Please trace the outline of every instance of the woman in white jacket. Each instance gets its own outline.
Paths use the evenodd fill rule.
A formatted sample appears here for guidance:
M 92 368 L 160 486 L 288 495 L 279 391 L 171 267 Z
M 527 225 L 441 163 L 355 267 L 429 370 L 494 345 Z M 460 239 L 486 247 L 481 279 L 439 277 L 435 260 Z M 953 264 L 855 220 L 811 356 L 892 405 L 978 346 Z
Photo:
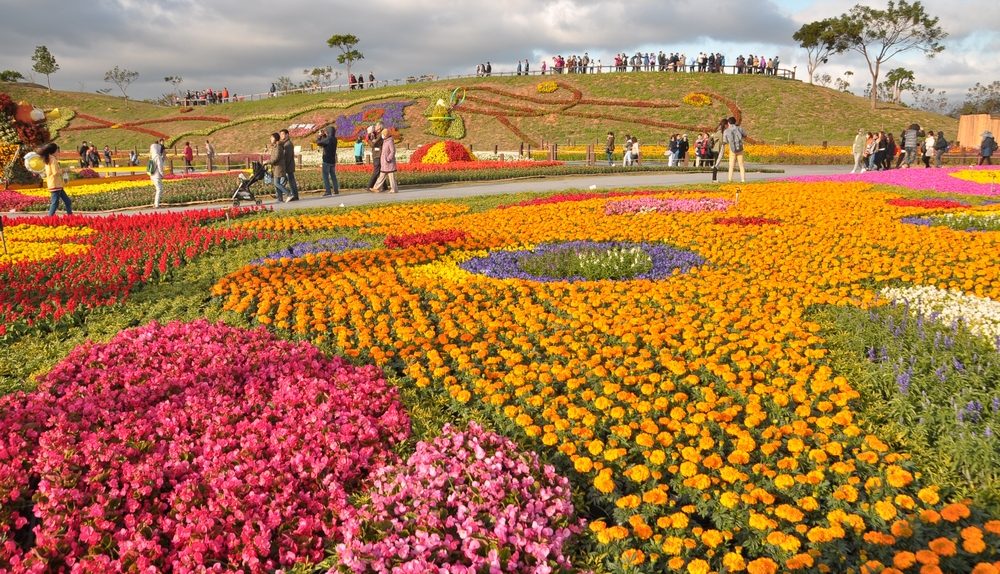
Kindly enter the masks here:
M 159 208 L 163 189 L 162 184 L 164 173 L 164 157 L 165 149 L 162 140 L 152 143 L 149 152 L 150 158 L 147 171 L 155 190 L 153 205 L 154 208 Z
M 854 160 L 854 165 L 851 172 L 853 174 L 859 171 L 864 171 L 863 159 L 867 142 L 867 136 L 864 128 L 859 128 L 858 132 L 853 144 L 852 149 Z

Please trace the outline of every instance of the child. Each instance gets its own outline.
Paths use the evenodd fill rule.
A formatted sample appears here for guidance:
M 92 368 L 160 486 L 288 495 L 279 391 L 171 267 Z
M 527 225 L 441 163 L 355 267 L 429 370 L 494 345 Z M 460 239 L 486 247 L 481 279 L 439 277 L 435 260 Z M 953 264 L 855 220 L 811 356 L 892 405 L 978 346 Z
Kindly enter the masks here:
M 354 149 L 355 161 L 357 165 L 363 164 L 364 152 L 364 140 L 361 133 L 359 134 L 354 144 Z

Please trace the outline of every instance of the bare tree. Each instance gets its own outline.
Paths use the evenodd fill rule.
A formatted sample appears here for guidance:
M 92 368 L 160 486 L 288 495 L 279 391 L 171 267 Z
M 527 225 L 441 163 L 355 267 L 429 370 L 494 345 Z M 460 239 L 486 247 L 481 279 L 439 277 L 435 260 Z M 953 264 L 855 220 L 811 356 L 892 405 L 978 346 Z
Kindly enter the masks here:
M 128 107 L 128 97 L 127 92 L 128 86 L 138 78 L 140 73 L 116 66 L 113 69 L 108 71 L 105 76 L 104 81 L 114 83 L 120 90 L 125 100 L 126 108 Z

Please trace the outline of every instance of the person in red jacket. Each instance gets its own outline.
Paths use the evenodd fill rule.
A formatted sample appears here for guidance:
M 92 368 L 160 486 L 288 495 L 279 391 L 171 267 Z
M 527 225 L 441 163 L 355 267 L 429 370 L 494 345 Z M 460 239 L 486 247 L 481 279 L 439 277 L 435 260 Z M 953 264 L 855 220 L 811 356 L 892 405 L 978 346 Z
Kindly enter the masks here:
M 186 142 L 183 152 L 183 155 L 185 163 L 185 172 L 187 173 L 194 172 L 193 161 L 194 154 L 193 153 L 193 149 L 190 144 L 190 142 Z

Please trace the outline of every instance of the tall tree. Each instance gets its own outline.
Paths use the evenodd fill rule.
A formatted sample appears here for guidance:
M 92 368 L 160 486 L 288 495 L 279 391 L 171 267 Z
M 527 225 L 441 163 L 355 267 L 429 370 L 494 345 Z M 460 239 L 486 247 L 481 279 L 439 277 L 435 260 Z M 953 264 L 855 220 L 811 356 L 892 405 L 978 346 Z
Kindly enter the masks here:
M 861 54 L 867 61 L 871 77 L 871 86 L 878 87 L 881 65 L 896 55 L 906 51 L 919 50 L 929 58 L 944 50 L 942 40 L 948 36 L 938 25 L 939 18 L 929 16 L 920 1 L 910 3 L 905 0 L 889 1 L 886 9 L 882 10 L 858 4 L 847 13 L 836 19 L 833 28 L 835 50 L 839 53 L 850 50 Z M 878 89 L 870 89 L 871 107 L 875 110 L 878 100 Z
M 126 104 L 126 109 L 128 106 L 128 101 L 127 90 L 129 85 L 140 76 L 138 72 L 132 71 L 125 68 L 121 68 L 116 65 L 113 69 L 108 71 L 105 76 L 104 81 L 114 83 L 122 93 Z
M 46 76 L 48 90 L 51 92 L 50 75 L 59 70 L 59 66 L 55 59 L 49 51 L 46 46 L 42 45 L 36 47 L 34 54 L 32 57 L 33 65 L 33 71 Z
M 899 104 L 901 101 L 901 96 L 904 91 L 912 90 L 915 84 L 915 77 L 913 72 L 904 68 L 899 67 L 891 70 L 886 74 L 884 83 L 887 92 L 893 103 Z
M 830 18 L 805 24 L 798 31 L 793 34 L 793 38 L 807 51 L 807 71 L 811 84 L 816 74 L 817 68 L 822 64 L 827 63 L 829 56 L 837 52 L 833 30 L 836 19 Z
M 327 42 L 329 47 L 339 49 L 342 53 L 336 57 L 339 64 L 346 64 L 347 70 L 347 75 L 350 76 L 352 63 L 359 60 L 364 59 L 363 54 L 355 48 L 360 40 L 353 34 L 348 34 L 344 35 L 334 35 L 329 38 Z

